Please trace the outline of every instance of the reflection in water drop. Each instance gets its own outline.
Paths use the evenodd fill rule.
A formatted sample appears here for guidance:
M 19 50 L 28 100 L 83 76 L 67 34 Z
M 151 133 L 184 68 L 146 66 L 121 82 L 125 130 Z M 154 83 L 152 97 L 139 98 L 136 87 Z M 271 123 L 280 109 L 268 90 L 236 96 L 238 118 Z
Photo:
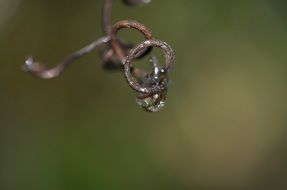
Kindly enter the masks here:
M 141 97 L 140 93 L 136 100 L 137 104 L 146 111 L 151 112 L 155 112 L 159 111 L 163 106 L 164 108 L 165 102 L 167 91 L 165 90 L 158 93 L 145 97 Z

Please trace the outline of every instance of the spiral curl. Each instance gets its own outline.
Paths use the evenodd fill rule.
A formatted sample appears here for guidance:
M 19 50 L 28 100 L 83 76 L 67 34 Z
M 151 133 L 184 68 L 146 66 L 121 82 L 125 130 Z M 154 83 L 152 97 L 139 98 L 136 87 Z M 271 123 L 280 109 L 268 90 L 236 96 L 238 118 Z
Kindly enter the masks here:
M 172 48 L 165 42 L 153 38 L 151 31 L 145 26 L 137 21 L 129 20 L 124 20 L 116 22 L 113 26 L 110 23 L 112 0 L 104 0 L 104 3 L 102 17 L 102 28 L 105 35 L 66 57 L 64 60 L 54 67 L 49 69 L 45 65 L 35 61 L 32 57 L 27 58 L 22 69 L 36 77 L 43 79 L 50 79 L 60 76 L 68 67 L 70 65 L 80 58 L 89 53 L 104 46 L 104 50 L 101 55 L 104 69 L 111 70 L 118 69 L 123 70 L 128 85 L 136 92 L 138 104 L 145 110 L 151 112 L 157 111 L 163 106 L 165 101 L 169 83 L 168 74 L 172 66 L 174 59 L 174 54 Z M 135 45 L 126 42 L 117 36 L 118 31 L 125 28 L 132 28 L 142 33 L 146 40 Z M 150 55 L 149 61 L 152 68 L 152 73 L 148 73 L 139 69 L 134 67 L 132 63 L 135 59 L 141 59 L 149 55 Z M 155 56 L 151 54 L 153 48 L 159 48 L 164 52 L 165 58 L 165 62 L 162 68 L 159 67 L 158 62 Z M 122 0 L 126 5 L 131 6 L 144 5 L 150 2 L 150 0 Z

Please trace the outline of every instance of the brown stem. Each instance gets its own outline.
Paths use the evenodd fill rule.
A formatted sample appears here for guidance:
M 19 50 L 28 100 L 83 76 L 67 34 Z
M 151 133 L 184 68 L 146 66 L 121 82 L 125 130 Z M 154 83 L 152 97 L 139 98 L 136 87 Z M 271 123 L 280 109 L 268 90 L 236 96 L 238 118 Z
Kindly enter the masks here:
M 109 35 L 111 30 L 111 26 L 110 22 L 111 12 L 112 0 L 104 0 L 104 3 L 102 17 L 102 26 L 103 32 L 106 34 L 104 35 Z
M 53 68 L 49 69 L 46 68 L 46 66 L 40 63 L 36 62 L 34 62 L 33 58 L 29 58 L 25 61 L 25 65 L 23 67 L 24 70 L 28 72 L 37 77 L 44 79 L 49 79 L 54 78 L 60 75 L 67 67 L 78 59 L 89 53 L 97 48 L 102 45 L 109 42 L 110 41 L 110 37 L 103 37 L 93 42 L 81 49 L 73 53 L 67 57 L 59 64 Z

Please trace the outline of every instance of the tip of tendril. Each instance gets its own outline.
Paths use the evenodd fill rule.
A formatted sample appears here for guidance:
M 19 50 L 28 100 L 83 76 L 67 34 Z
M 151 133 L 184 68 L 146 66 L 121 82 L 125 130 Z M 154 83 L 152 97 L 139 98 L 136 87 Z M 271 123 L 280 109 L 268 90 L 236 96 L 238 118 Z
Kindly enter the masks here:
M 123 0 L 124 3 L 129 6 L 142 6 L 147 4 L 151 2 L 151 0 Z
M 26 59 L 24 65 L 23 64 L 22 69 L 26 72 L 30 71 L 32 66 L 34 62 L 33 58 L 31 57 L 30 57 Z

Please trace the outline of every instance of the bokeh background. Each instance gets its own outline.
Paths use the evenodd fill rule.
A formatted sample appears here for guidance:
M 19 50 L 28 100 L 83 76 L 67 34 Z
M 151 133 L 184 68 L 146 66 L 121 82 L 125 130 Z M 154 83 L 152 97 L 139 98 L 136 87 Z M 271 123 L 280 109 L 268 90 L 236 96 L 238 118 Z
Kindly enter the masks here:
M 139 109 L 135 103 L 134 95 L 126 83 L 122 73 L 103 72 L 97 51 L 75 62 L 60 78 L 47 81 L 36 79 L 21 71 L 21 66 L 27 56 L 34 55 L 36 59 L 54 65 L 65 56 L 102 35 L 100 24 L 101 9 L 103 2 L 99 0 L 0 0 L 0 190 L 116 190 L 120 189 L 183 190 L 265 189 L 280 190 L 287 189 L 287 64 L 287 2 L 282 0 L 216 0 L 153 0 L 149 5 L 138 8 L 128 8 L 119 1 L 115 0 L 112 13 L 113 22 L 123 19 L 132 19 L 140 21 L 152 29 L 154 36 L 169 43 L 173 47 L 176 54 L 176 60 L 170 76 L 172 80 L 166 107 L 158 113 L 147 113 Z M 138 37 L 136 32 L 125 31 L 121 35 L 132 38 Z

